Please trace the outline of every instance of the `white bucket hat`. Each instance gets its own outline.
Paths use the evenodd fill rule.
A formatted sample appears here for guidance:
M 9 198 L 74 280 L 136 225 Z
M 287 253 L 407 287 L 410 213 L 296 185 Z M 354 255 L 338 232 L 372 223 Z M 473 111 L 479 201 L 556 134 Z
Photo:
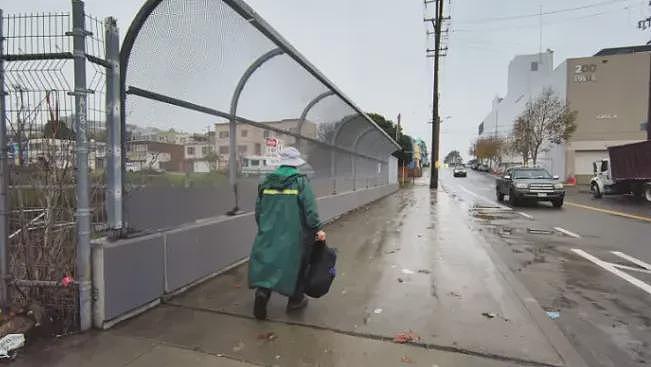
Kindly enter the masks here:
M 279 152 L 279 156 L 280 160 L 279 164 L 282 166 L 298 167 L 303 165 L 307 162 L 301 158 L 301 154 L 296 148 L 292 147 L 288 147 Z

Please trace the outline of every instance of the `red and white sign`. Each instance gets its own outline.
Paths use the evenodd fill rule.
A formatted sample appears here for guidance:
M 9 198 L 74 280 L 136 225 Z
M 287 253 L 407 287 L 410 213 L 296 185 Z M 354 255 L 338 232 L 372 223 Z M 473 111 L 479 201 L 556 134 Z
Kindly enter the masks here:
M 277 148 L 280 142 L 279 143 L 279 139 L 275 138 L 271 137 L 273 138 L 266 138 L 266 146 L 269 147 Z

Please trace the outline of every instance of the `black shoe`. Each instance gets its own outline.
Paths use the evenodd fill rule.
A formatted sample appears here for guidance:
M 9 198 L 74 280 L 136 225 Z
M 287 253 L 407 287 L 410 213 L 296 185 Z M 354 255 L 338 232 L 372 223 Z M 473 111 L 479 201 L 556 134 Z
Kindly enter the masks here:
M 297 311 L 307 307 L 308 303 L 308 298 L 304 296 L 303 295 L 300 299 L 296 299 L 290 298 L 288 302 L 286 310 L 287 310 L 287 312 Z
M 257 289 L 255 294 L 254 309 L 254 315 L 256 319 L 261 320 L 265 320 L 267 317 L 267 304 L 269 300 L 270 296 L 269 290 L 263 289 Z

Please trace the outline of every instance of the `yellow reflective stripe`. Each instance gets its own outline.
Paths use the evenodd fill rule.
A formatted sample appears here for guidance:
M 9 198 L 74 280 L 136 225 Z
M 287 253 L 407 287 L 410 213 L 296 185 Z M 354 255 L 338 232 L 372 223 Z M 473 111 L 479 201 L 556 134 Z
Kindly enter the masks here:
M 280 190 L 272 189 L 264 189 L 262 194 L 269 195 L 298 195 L 299 191 L 296 189 L 285 189 L 281 191 Z

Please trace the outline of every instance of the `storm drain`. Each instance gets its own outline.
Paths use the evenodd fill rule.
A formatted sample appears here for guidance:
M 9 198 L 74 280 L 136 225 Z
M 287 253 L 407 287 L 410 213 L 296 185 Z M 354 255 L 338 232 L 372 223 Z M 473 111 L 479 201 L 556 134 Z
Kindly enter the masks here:
M 554 231 L 545 229 L 531 228 L 527 228 L 527 232 L 533 234 L 539 234 L 550 235 L 554 233 Z
M 512 209 L 507 207 L 487 206 L 474 206 L 469 210 L 471 215 L 477 218 L 489 220 L 498 219 L 507 219 L 513 217 L 513 213 Z

